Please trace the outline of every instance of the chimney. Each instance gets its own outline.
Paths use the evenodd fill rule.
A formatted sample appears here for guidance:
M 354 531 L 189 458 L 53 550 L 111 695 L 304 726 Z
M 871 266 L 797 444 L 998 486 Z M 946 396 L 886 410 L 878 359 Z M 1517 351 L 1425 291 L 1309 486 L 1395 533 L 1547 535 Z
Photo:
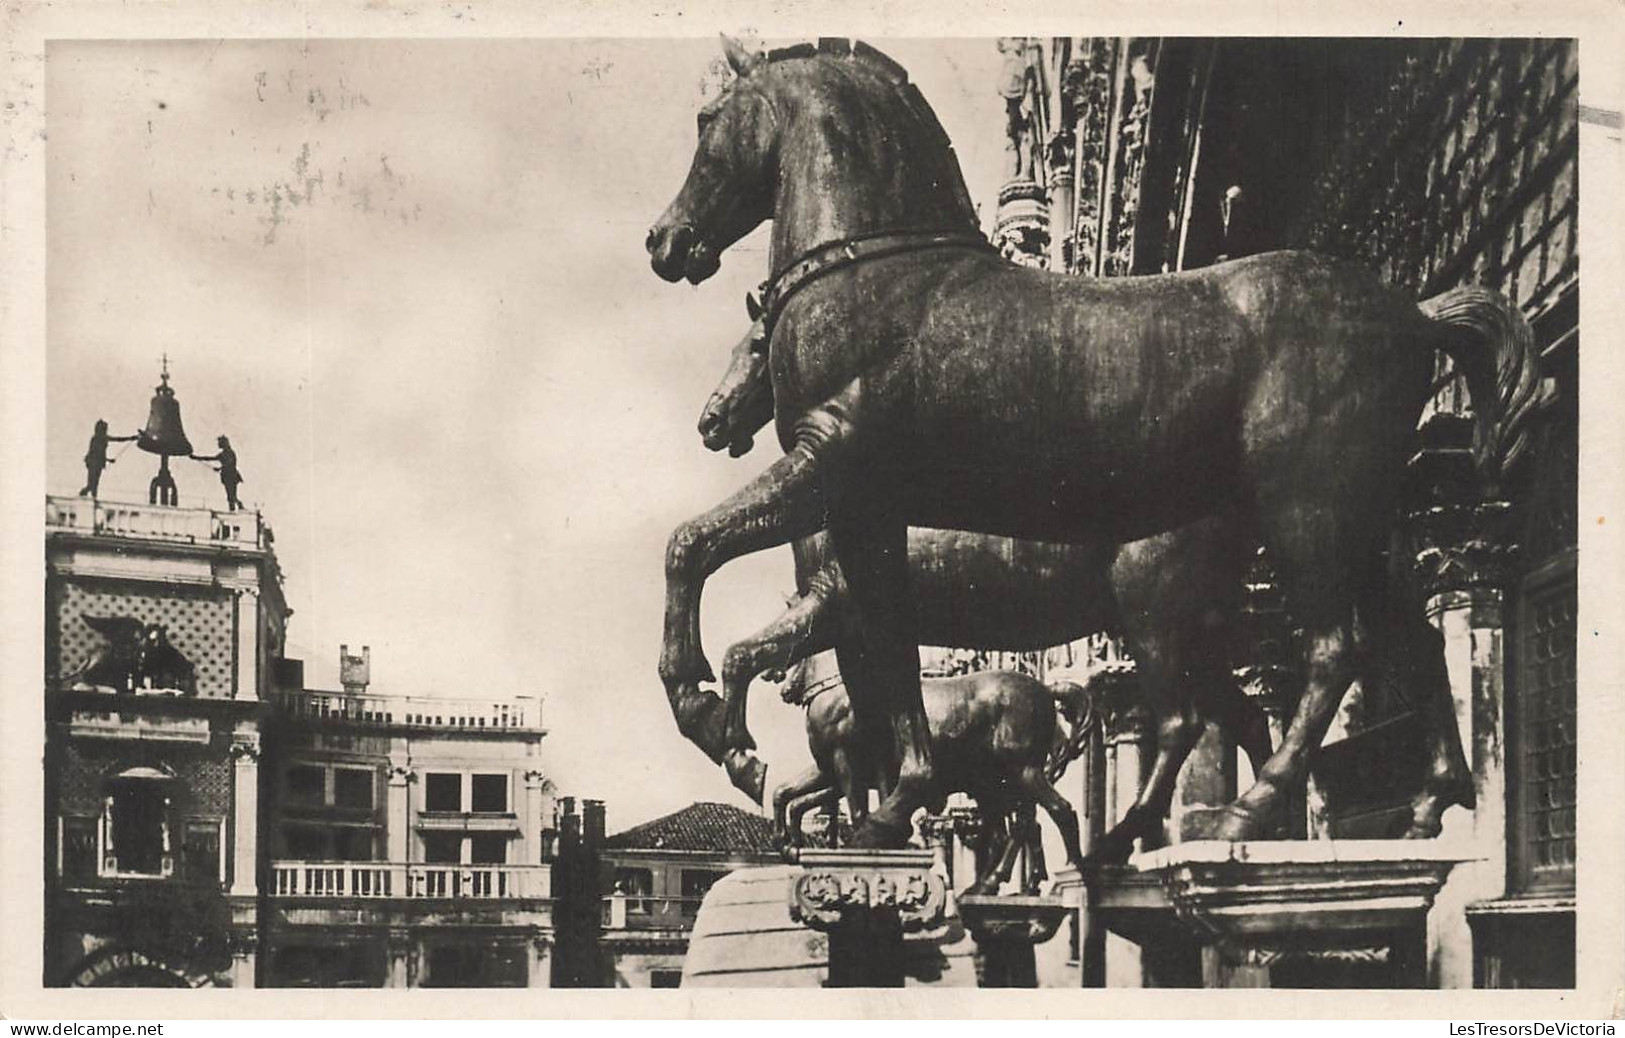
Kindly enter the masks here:
M 370 646 L 363 646 L 359 656 L 350 655 L 347 645 L 340 645 L 340 680 L 346 694 L 355 695 L 364 695 L 370 683 Z
M 593 850 L 601 847 L 605 836 L 606 820 L 605 801 L 585 798 L 582 802 L 582 838 L 585 846 Z

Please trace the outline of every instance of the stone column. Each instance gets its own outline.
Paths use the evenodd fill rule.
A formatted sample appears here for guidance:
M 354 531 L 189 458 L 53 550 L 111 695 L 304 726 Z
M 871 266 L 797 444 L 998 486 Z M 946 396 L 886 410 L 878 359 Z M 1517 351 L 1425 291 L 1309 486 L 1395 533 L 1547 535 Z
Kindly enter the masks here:
M 234 699 L 255 700 L 260 698 L 259 678 L 260 624 L 258 590 L 245 587 L 234 596 L 237 637 Z
M 529 943 L 530 952 L 527 986 L 531 988 L 551 988 L 551 963 L 553 942 L 552 935 L 543 933 L 535 935 Z
M 1418 535 L 1417 565 L 1427 598 L 1427 617 L 1442 633 L 1455 720 L 1473 776 L 1476 806 L 1470 813 L 1453 807 L 1444 813 L 1441 839 L 1471 860 L 1454 870 L 1428 918 L 1427 959 L 1429 985 L 1444 988 L 1473 987 L 1472 937 L 1464 912 L 1471 902 L 1504 896 L 1507 865 L 1507 782 L 1505 752 L 1505 665 L 1502 602 L 1510 554 L 1510 506 L 1502 500 L 1434 505 L 1412 516 Z
M 1141 790 L 1148 764 L 1147 745 L 1150 740 L 1149 719 L 1141 699 L 1133 669 L 1102 675 L 1098 702 L 1101 706 L 1106 750 L 1106 816 L 1114 825 L 1135 802 Z M 1145 984 L 1141 947 L 1116 933 L 1107 932 L 1103 937 L 1104 983 L 1107 987 L 1141 987 Z
M 1070 106 L 1063 103 L 1063 129 L 1052 135 L 1047 147 L 1048 173 L 1049 235 L 1049 270 L 1068 271 L 1072 262 L 1075 203 L 1074 193 L 1075 181 L 1073 169 L 1074 155 L 1074 138 L 1065 114 Z
M 409 861 L 411 813 L 410 808 L 411 786 L 417 782 L 417 771 L 392 758 L 388 776 L 387 817 L 386 822 L 388 847 L 387 856 L 390 862 L 401 863 Z
M 230 936 L 230 948 L 232 959 L 229 974 L 231 988 L 248 989 L 256 987 L 256 965 L 259 942 L 257 932 L 252 930 L 246 931 L 234 931 Z
M 542 860 L 541 831 L 545 816 L 546 776 L 541 770 L 527 770 L 524 774 L 526 794 L 526 809 L 522 820 L 523 860 L 525 864 L 537 864 Z
M 260 743 L 258 732 L 235 732 L 232 737 L 230 754 L 233 764 L 233 801 L 231 878 L 230 892 L 232 896 L 253 897 L 258 894 L 258 796 Z
M 417 953 L 416 942 L 410 930 L 390 930 L 387 940 L 388 969 L 385 986 L 392 989 L 405 989 L 417 986 Z

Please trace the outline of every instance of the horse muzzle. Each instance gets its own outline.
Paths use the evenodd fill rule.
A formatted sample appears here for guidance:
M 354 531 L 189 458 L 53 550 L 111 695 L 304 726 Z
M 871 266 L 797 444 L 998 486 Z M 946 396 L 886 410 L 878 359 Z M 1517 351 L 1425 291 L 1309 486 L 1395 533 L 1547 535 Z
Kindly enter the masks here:
M 690 225 L 685 224 L 653 226 L 646 239 L 646 248 L 651 258 L 651 266 L 655 273 L 665 281 L 674 283 L 685 278 L 692 284 L 698 284 L 713 275 L 720 268 L 720 260 L 715 250 L 702 240 Z
M 740 457 L 749 452 L 753 446 L 753 438 L 750 434 L 735 436 L 730 432 L 729 424 L 722 415 L 707 410 L 698 424 L 698 431 L 706 448 L 714 452 L 727 449 L 732 457 Z

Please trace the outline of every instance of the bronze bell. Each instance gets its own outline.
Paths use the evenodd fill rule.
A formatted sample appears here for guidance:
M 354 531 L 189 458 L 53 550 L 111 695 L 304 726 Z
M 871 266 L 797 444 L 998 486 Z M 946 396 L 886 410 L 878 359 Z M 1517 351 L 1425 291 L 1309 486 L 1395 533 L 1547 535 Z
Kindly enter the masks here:
M 163 456 L 183 456 L 192 454 L 192 447 L 183 429 L 179 406 L 173 390 L 168 384 L 167 365 L 161 376 L 161 384 L 155 388 L 155 394 L 151 401 L 148 421 L 140 433 L 137 445 L 142 450 Z

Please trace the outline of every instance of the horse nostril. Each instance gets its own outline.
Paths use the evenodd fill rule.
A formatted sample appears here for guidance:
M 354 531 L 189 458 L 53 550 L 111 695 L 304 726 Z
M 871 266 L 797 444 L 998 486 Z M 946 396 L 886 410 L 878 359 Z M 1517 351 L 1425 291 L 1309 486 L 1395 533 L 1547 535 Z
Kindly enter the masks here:
M 653 252 L 657 246 L 660 235 L 660 228 L 656 226 L 650 228 L 646 237 L 646 250 Z

